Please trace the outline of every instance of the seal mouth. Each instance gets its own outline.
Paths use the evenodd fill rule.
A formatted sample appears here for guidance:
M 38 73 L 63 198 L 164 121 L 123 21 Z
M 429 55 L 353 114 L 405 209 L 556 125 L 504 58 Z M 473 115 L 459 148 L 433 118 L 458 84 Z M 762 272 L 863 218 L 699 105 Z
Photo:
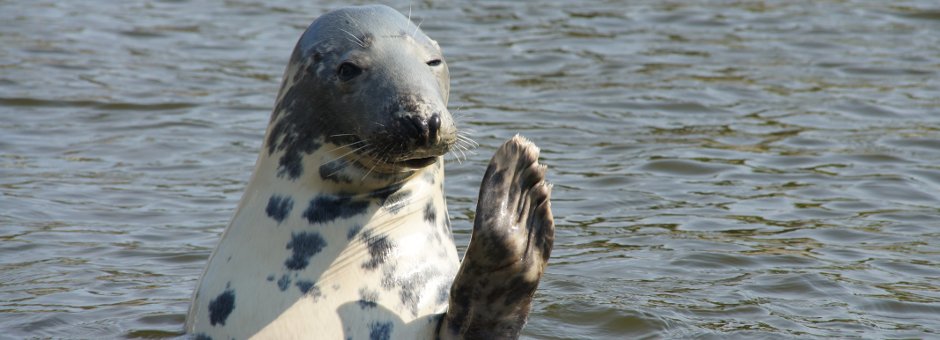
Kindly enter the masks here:
M 434 155 L 434 157 L 408 159 L 396 162 L 394 163 L 407 167 L 417 169 L 426 167 L 436 162 L 438 157 Z

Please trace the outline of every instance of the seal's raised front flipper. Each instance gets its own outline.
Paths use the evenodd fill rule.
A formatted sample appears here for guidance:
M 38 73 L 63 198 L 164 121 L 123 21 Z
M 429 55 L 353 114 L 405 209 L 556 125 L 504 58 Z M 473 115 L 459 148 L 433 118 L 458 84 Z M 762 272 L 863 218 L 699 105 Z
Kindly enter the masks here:
M 537 163 L 539 150 L 533 143 L 517 135 L 501 146 L 492 159 L 482 181 L 471 241 L 459 271 L 452 285 L 448 310 L 441 323 L 439 334 L 442 339 L 494 339 L 517 338 L 526 321 L 532 298 L 549 259 L 554 239 L 554 224 L 549 201 L 551 186 L 544 181 L 546 167 Z

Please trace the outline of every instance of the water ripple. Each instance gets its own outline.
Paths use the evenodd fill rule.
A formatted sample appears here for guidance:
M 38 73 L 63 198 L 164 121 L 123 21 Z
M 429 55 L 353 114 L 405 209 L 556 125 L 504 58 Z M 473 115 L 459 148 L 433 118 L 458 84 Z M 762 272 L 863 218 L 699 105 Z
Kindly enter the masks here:
M 552 262 L 540 287 L 524 337 L 544 339 L 597 338 L 934 338 L 940 331 L 940 233 L 936 232 L 940 186 L 940 102 L 938 12 L 930 0 L 895 2 L 845 1 L 787 2 L 617 2 L 509 1 L 392 3 L 397 9 L 408 12 L 445 48 L 452 79 L 451 107 L 481 146 L 461 164 L 448 164 L 448 200 L 460 251 L 467 245 L 482 170 L 496 146 L 518 132 L 538 142 L 552 182 L 557 232 Z M 0 327 L 9 337 L 164 338 L 180 336 L 190 293 L 249 177 L 290 50 L 310 20 L 341 2 L 95 2 L 7 1 L 0 14 L 0 245 Z

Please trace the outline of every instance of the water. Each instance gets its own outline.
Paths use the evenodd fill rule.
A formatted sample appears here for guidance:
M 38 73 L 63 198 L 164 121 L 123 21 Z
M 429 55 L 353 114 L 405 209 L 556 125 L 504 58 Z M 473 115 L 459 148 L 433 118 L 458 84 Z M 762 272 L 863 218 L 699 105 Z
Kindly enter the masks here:
M 479 183 L 487 160 L 502 141 L 518 132 L 536 141 L 555 187 L 556 246 L 524 336 L 536 339 L 640 338 L 940 338 L 940 22 L 940 7 L 933 1 L 809 1 L 555 2 L 415 2 L 410 4 L 413 19 L 444 48 L 452 74 L 451 109 L 481 145 L 465 163 L 448 163 L 448 198 L 459 245 L 466 245 Z M 312 19 L 340 2 L 168 1 L 0 1 L 0 328 L 4 337 L 111 338 L 179 336 L 194 284 L 237 203 L 254 162 L 286 61 L 298 36 Z M 389 4 L 407 14 L 408 1 Z

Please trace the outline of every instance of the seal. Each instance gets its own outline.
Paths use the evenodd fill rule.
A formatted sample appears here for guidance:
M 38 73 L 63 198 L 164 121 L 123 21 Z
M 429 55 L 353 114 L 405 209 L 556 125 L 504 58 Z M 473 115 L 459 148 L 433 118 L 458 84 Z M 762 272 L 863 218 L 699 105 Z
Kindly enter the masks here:
M 554 224 L 550 206 L 550 186 L 545 180 L 546 167 L 538 163 L 538 147 L 516 135 L 498 149 L 484 174 L 470 244 L 461 263 L 454 243 L 444 193 L 444 155 L 466 144 L 448 110 L 449 72 L 438 44 L 400 13 L 386 6 L 345 7 L 319 16 L 301 36 L 291 56 L 256 165 L 241 201 L 196 288 L 186 322 L 186 332 L 198 339 L 292 338 L 353 339 L 515 338 L 524 326 L 534 292 L 548 262 L 554 239 Z

